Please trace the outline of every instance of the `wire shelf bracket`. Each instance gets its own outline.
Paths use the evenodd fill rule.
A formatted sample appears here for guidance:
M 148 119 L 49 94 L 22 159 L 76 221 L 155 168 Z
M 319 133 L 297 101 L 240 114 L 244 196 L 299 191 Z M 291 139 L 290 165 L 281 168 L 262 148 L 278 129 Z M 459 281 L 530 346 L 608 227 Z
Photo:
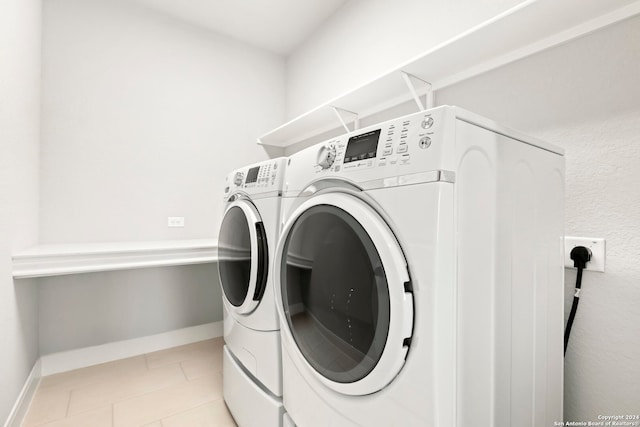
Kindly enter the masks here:
M 423 111 L 435 107 L 435 97 L 432 84 L 416 76 L 401 70 L 402 76 L 412 96 L 418 107 L 419 111 Z M 421 97 L 425 98 L 423 103 Z
M 357 113 L 334 106 L 331 106 L 342 126 L 343 126 L 347 133 L 353 131 L 357 130 L 359 127 L 359 116 Z M 352 124 L 352 129 L 350 129 L 348 124 L 350 121 Z

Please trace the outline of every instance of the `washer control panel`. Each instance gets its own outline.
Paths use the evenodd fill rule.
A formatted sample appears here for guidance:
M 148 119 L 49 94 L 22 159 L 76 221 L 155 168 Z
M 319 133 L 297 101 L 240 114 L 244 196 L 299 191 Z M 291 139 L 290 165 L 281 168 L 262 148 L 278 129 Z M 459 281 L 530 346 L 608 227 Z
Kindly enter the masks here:
M 444 114 L 440 107 L 389 121 L 376 126 L 371 126 L 360 131 L 355 131 L 315 146 L 316 154 L 315 170 L 318 175 L 328 172 L 338 173 L 346 175 L 352 172 L 357 172 L 369 169 L 388 169 L 402 166 L 402 170 L 397 170 L 397 174 L 410 173 L 411 165 L 418 163 L 418 167 L 424 166 L 427 159 L 439 159 L 441 149 L 437 148 L 436 140 L 442 139 L 444 124 Z M 395 172 L 389 170 L 374 172 L 378 176 L 393 175 Z
M 241 191 L 251 194 L 255 194 L 276 191 L 281 191 L 284 178 L 284 172 L 287 160 L 286 158 L 279 158 L 277 159 L 269 160 L 242 168 L 232 172 L 227 177 L 225 187 L 225 197 L 234 192 Z

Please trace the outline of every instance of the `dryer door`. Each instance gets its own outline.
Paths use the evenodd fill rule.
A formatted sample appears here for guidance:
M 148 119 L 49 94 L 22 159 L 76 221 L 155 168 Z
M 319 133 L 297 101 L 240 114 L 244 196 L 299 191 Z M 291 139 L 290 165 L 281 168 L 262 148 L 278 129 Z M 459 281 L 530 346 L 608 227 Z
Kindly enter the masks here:
M 341 393 L 352 395 L 364 395 L 376 392 L 391 382 L 401 369 L 404 363 L 413 326 L 413 297 L 407 285 L 409 277 L 405 258 L 394 235 L 385 221 L 370 205 L 355 196 L 344 193 L 326 193 L 313 197 L 299 206 L 285 226 L 276 254 L 275 276 L 280 288 L 276 298 L 282 318 L 282 330 L 295 345 L 299 361 L 307 366 L 309 372 L 329 387 Z
M 218 264 L 220 280 L 225 298 L 235 312 L 245 314 L 252 312 L 258 305 L 264 293 L 268 271 L 268 252 L 266 235 L 263 223 L 254 205 L 247 200 L 241 199 L 233 202 L 226 209 L 219 234 L 218 247 Z

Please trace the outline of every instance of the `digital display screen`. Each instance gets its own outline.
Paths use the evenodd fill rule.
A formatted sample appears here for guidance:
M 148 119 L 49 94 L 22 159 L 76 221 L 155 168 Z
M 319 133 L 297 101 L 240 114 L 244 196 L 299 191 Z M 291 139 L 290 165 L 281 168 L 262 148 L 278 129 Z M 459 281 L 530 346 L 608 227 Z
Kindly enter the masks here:
M 348 163 L 350 162 L 364 160 L 376 157 L 377 147 L 379 140 L 381 129 L 376 130 L 349 138 L 344 159 L 344 163 Z
M 255 183 L 257 180 L 258 175 L 260 167 L 253 167 L 248 170 L 245 182 L 247 184 L 251 183 Z

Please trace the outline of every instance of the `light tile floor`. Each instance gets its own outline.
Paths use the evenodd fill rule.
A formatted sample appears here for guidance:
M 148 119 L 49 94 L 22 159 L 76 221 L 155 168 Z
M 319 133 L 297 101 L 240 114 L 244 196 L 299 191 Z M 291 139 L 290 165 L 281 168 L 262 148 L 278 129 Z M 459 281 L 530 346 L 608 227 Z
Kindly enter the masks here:
M 42 378 L 35 395 L 21 427 L 140 427 L 231 427 L 236 425 L 223 400 L 222 393 L 222 356 L 223 338 L 216 338 L 156 352 L 49 376 Z

